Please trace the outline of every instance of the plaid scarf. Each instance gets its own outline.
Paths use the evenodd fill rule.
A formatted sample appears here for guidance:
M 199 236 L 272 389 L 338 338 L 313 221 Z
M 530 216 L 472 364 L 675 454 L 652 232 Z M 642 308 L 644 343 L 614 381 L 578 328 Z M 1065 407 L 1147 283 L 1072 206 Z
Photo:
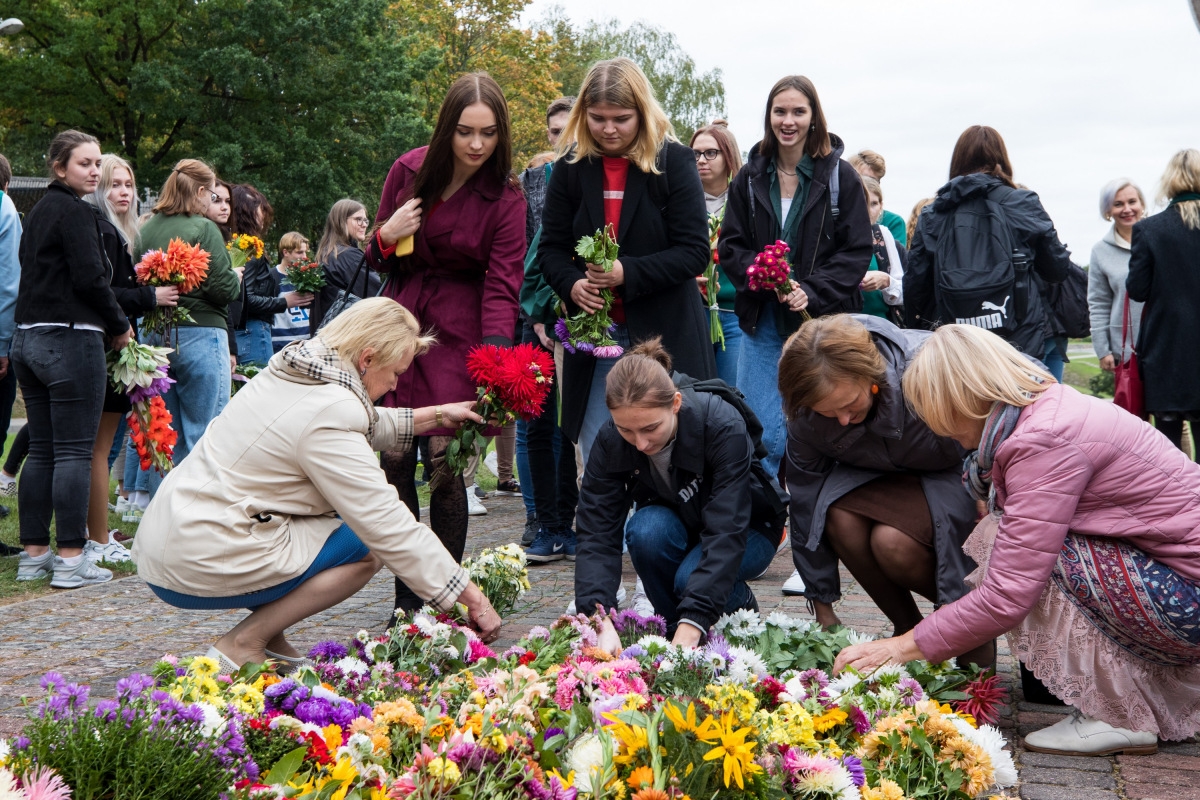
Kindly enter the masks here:
M 340 358 L 337 350 L 327 347 L 319 337 L 292 342 L 279 352 L 277 356 L 286 371 L 296 375 L 342 386 L 352 392 L 362 403 L 368 414 L 368 424 L 367 437 L 369 441 L 373 438 L 375 425 L 378 419 L 378 412 L 358 376 L 344 369 L 344 363 Z
M 978 449 L 965 456 L 963 467 L 963 485 L 976 500 L 986 500 L 990 512 L 995 512 L 995 493 L 992 478 L 992 469 L 996 450 L 1013 433 L 1022 409 L 1002 402 L 997 402 L 993 406 L 986 420 Z

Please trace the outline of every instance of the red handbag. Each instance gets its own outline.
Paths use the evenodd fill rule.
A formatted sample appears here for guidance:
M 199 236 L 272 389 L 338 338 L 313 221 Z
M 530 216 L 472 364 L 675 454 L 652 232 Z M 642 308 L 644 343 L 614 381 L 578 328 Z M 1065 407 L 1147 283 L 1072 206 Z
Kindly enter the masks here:
M 1126 342 L 1132 340 L 1130 301 L 1126 294 L 1124 305 L 1121 349 L 1118 355 L 1115 370 L 1115 380 L 1114 401 L 1116 405 L 1141 418 L 1146 419 L 1144 392 L 1142 379 L 1139 371 L 1136 350 L 1134 346 L 1130 344 L 1131 357 L 1122 364 L 1120 360 L 1124 353 Z

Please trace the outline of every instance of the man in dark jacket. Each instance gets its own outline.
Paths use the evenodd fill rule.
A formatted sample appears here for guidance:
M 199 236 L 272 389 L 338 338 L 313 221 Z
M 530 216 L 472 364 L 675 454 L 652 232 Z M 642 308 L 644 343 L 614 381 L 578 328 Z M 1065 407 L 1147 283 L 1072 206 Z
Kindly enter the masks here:
M 678 395 L 676 435 L 661 448 L 638 445 L 627 440 L 611 419 L 598 434 L 582 485 L 577 516 L 576 607 L 583 613 L 616 607 L 621 575 L 622 538 L 627 538 L 630 556 L 656 612 L 666 619 L 669 634 L 680 643 L 695 643 L 723 613 L 758 606 L 746 580 L 760 573 L 773 556 L 782 538 L 787 499 L 764 471 L 753 464 L 754 446 L 741 413 L 716 395 L 682 388 Z M 638 510 L 625 526 L 628 511 L 635 502 Z

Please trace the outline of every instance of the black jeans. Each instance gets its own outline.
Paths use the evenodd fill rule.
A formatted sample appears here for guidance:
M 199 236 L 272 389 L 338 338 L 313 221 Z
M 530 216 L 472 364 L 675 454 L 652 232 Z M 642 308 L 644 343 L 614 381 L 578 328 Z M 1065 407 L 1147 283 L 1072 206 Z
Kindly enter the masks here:
M 11 359 L 25 402 L 30 433 L 30 449 L 19 486 L 20 541 L 23 545 L 49 546 L 51 519 L 55 521 L 59 548 L 82 548 L 86 540 L 92 452 L 99 425 L 106 379 L 105 346 L 101 332 L 58 327 L 39 327 L 15 331 Z
M 5 461 L 3 467 L 4 472 L 15 477 L 19 474 L 23 463 L 29 452 L 30 432 L 30 427 L 27 423 L 17 433 L 14 437 L 13 444 Z
M 572 527 L 578 496 L 575 450 L 571 442 L 562 436 L 558 422 L 557 391 L 553 390 L 548 394 L 541 416 L 526 422 L 526 445 L 530 474 L 527 479 L 532 483 L 535 511 L 539 525 L 548 531 L 562 531 Z M 527 320 L 522 331 L 522 343 L 540 343 Z
M 7 440 L 8 429 L 11 422 L 12 410 L 15 400 L 17 388 L 17 382 L 13 367 L 10 360 L 9 369 L 3 378 L 0 378 L 0 451 Z

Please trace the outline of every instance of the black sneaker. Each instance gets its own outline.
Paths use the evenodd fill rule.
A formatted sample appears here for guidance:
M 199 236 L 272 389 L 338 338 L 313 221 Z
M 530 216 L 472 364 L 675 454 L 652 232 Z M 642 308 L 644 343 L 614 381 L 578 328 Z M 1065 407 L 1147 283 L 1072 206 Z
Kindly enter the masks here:
M 528 547 L 532 545 L 537 536 L 539 529 L 539 525 L 536 516 L 529 516 L 526 521 L 523 534 L 520 543 L 522 547 Z
M 497 488 L 495 492 L 496 496 L 518 497 L 521 496 L 521 487 L 516 481 L 511 480 L 497 483 Z

